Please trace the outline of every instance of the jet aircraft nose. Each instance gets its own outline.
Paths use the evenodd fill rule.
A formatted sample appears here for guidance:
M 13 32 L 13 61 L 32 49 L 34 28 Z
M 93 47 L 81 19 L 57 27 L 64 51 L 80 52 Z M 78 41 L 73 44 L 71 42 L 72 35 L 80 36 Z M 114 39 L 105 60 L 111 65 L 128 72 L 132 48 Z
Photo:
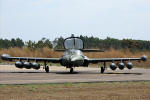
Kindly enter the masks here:
M 80 66 L 83 65 L 84 61 L 84 58 L 80 55 L 73 55 L 71 58 L 71 63 L 74 65 Z

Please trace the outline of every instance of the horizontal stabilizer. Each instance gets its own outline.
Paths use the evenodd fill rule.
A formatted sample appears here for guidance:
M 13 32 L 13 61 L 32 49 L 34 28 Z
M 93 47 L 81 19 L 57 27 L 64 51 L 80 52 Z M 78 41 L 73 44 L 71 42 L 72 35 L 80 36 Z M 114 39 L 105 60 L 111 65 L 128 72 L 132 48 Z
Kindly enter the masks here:
M 84 52 L 104 52 L 104 50 L 94 49 L 84 49 L 80 51 Z
M 104 50 L 94 49 L 81 49 L 82 52 L 104 52 Z M 57 49 L 53 51 L 63 52 L 67 49 Z
M 65 49 L 54 49 L 54 51 L 61 52 L 63 52 L 67 50 Z

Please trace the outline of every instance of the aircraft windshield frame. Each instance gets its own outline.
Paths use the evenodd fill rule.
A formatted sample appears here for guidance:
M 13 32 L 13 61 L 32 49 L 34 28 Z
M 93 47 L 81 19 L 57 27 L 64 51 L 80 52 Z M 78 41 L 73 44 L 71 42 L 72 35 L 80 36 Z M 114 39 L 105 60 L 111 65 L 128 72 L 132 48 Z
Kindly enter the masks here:
M 79 55 L 83 55 L 83 54 L 80 50 L 76 50 L 72 49 L 73 50 L 67 50 L 66 53 L 65 51 L 63 55 L 76 55 L 74 54 Z
M 66 38 L 64 41 L 64 48 L 67 49 L 80 49 L 80 50 L 84 49 L 84 43 L 82 39 L 78 37 L 68 37 L 70 38 Z

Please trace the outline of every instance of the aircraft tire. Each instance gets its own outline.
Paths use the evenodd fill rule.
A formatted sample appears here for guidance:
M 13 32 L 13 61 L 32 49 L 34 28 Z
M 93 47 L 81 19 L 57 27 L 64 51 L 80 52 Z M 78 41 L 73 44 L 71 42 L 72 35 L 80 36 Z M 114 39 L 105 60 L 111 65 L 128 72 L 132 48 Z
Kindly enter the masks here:
M 101 67 L 101 73 L 104 73 L 105 70 L 104 67 Z
M 49 66 L 46 66 L 45 69 L 46 73 L 49 73 Z

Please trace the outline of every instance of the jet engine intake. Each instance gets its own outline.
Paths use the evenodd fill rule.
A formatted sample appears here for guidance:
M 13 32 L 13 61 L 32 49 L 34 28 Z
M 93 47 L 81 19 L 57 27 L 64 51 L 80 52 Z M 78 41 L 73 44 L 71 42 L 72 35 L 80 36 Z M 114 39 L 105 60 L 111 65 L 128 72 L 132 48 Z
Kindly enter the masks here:
M 116 70 L 117 67 L 115 63 L 111 63 L 110 66 L 111 71 L 112 70 Z
M 24 65 L 23 62 L 19 61 L 18 60 L 15 64 L 16 67 L 19 68 L 23 68 Z
M 125 66 L 124 63 L 123 64 L 122 62 L 118 64 L 119 69 L 122 70 L 123 70 Z
M 133 67 L 133 66 L 132 62 L 128 62 L 126 65 L 126 66 L 128 69 L 132 69 Z
M 40 69 L 40 64 L 39 64 L 35 62 L 32 63 L 32 68 L 37 70 Z
M 27 69 L 31 69 L 32 65 L 30 62 L 24 62 L 24 67 Z

